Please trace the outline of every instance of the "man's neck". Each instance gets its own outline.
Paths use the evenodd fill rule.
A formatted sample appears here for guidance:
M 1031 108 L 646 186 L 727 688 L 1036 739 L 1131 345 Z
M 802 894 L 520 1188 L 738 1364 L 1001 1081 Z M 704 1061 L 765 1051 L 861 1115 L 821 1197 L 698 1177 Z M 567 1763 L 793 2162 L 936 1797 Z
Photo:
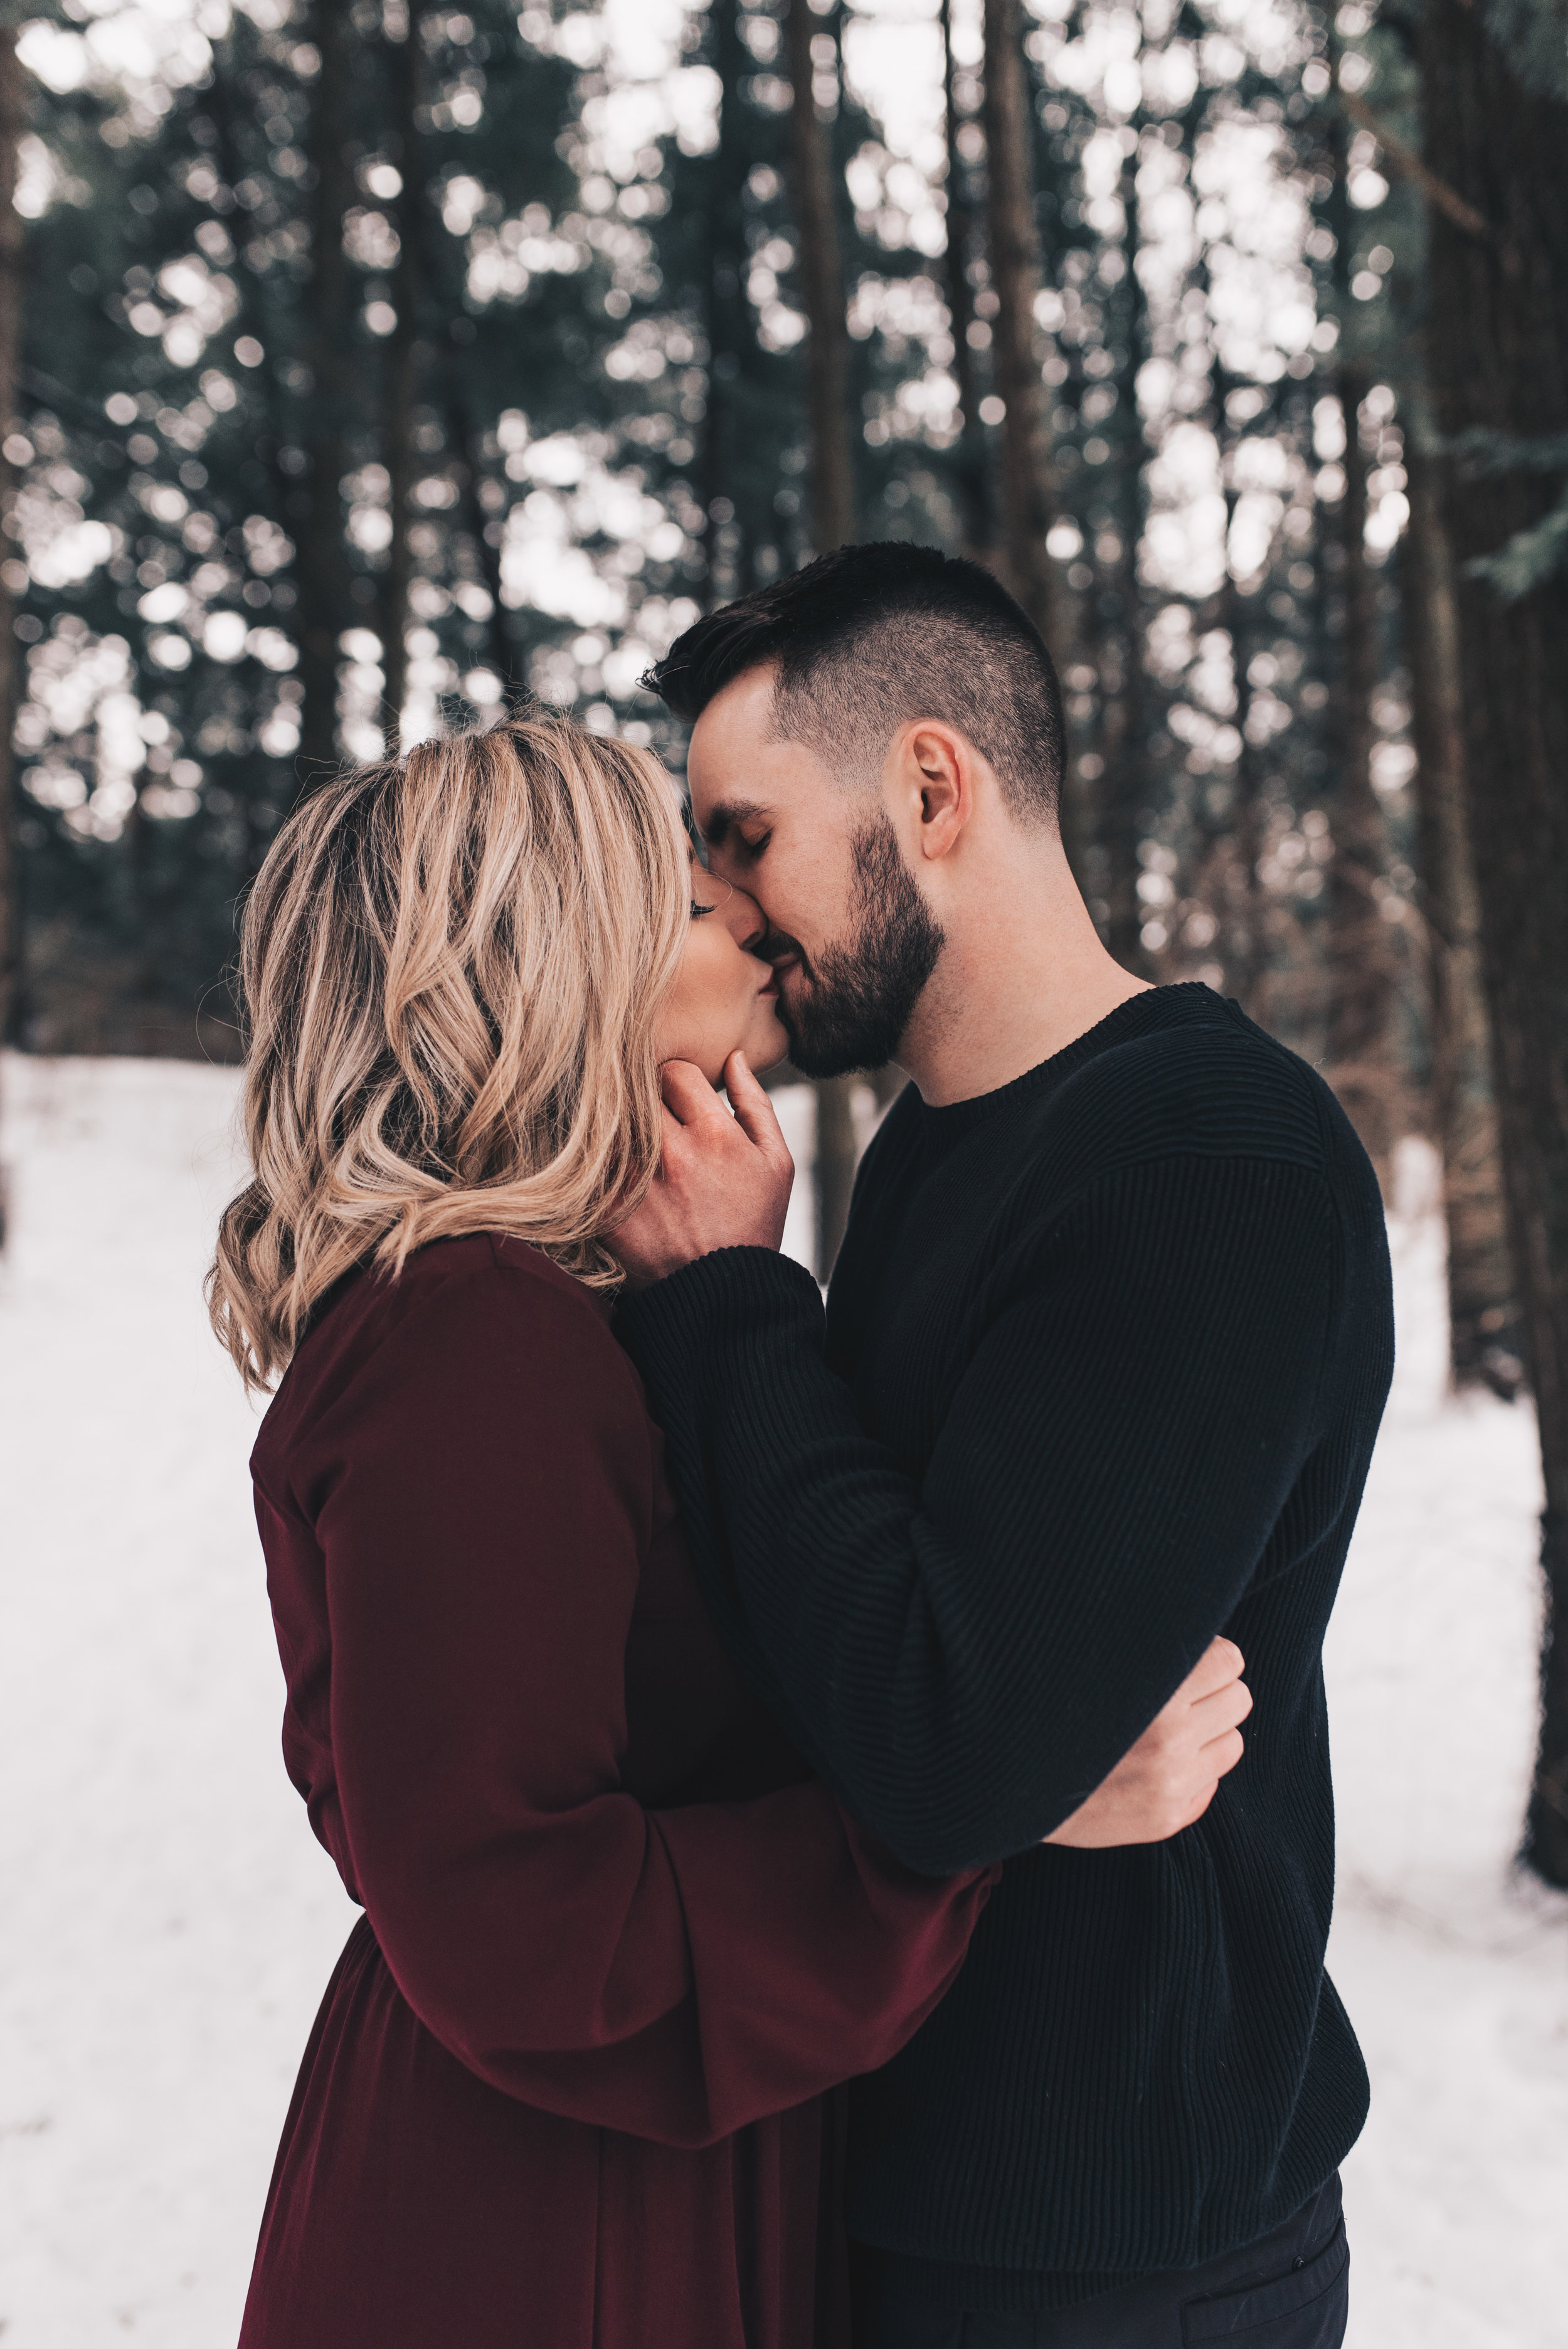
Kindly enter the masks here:
M 1064 860 L 1044 873 L 1016 877 L 965 920 L 948 923 L 947 943 L 901 1043 L 897 1059 L 931 1106 L 944 1106 L 992 1092 L 1064 1050 L 1150 984 L 1117 965 L 1101 943 Z

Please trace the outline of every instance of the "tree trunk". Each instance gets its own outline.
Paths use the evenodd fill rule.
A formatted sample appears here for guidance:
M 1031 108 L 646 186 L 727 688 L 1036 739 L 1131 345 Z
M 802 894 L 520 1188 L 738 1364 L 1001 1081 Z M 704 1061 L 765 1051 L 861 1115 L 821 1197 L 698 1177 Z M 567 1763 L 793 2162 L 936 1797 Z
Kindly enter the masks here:
M 941 0 L 946 155 L 944 280 L 954 347 L 953 372 L 957 390 L 960 440 L 954 473 L 964 553 L 984 560 L 993 543 L 993 522 L 987 450 L 978 415 L 979 394 L 970 328 L 975 322 L 974 293 L 968 272 L 977 241 L 978 221 L 970 195 L 969 169 L 960 150 L 959 133 L 963 124 L 955 98 L 956 67 L 952 46 L 952 0 Z
M 1140 936 L 1151 911 L 1138 898 L 1139 851 L 1150 818 L 1146 610 L 1139 564 L 1148 515 L 1147 449 L 1137 404 L 1136 383 L 1149 351 L 1147 301 L 1136 266 L 1140 234 L 1136 150 L 1124 159 L 1122 180 L 1125 274 L 1111 301 L 1118 356 L 1118 403 L 1104 429 L 1113 440 L 1113 460 L 1102 470 L 1119 549 L 1093 626 L 1101 638 L 1099 656 L 1103 775 L 1080 796 L 1083 823 L 1094 809 L 1094 833 L 1102 853 L 1107 946 L 1119 964 L 1143 977 L 1153 975 Z
M 417 124 L 424 53 L 421 34 L 422 9 L 409 5 L 404 38 L 387 43 L 391 70 L 393 129 L 402 184 L 395 214 L 400 246 L 391 290 L 397 322 L 387 350 L 385 408 L 382 436 L 392 531 L 378 600 L 378 632 L 381 639 L 387 756 L 396 759 L 401 747 L 401 722 L 407 685 L 407 633 L 412 569 L 410 500 L 416 469 L 412 419 L 419 371 L 418 314 L 421 275 L 418 254 L 428 194 L 424 147 Z
M 816 553 L 830 552 L 855 536 L 853 460 L 849 409 L 849 343 L 834 178 L 830 145 L 814 97 L 813 38 L 826 37 L 807 0 L 787 0 L 784 46 L 792 90 L 791 129 L 792 195 L 799 242 L 799 278 L 809 324 L 806 351 L 810 440 L 811 532 Z M 857 1157 L 851 1103 L 851 1078 L 820 1079 L 816 1083 L 816 1268 L 820 1280 L 829 1278 L 846 1225 Z
M 19 143 L 26 124 L 23 71 L 16 55 L 16 32 L 13 26 L 0 26 L 0 441 L 14 432 L 22 326 L 25 227 L 14 203 Z M 21 964 L 16 802 L 12 741 L 16 712 L 17 654 L 14 626 L 15 597 L 0 576 L 0 1045 L 10 1042 Z M 15 470 L 0 450 L 0 512 L 8 514 L 15 493 Z
M 462 512 L 491 607 L 487 626 L 489 659 L 502 687 L 505 705 L 511 709 L 521 697 L 521 680 L 514 676 L 516 656 L 501 596 L 502 579 L 500 552 L 505 529 L 499 515 L 488 512 L 482 493 L 486 479 L 481 432 L 465 397 L 459 394 L 448 399 L 449 443 L 463 453 Z
M 705 317 L 708 358 L 700 473 L 703 508 L 704 603 L 709 608 L 726 595 L 738 592 L 738 582 L 719 578 L 717 510 L 735 475 L 737 430 L 735 387 L 749 327 L 743 285 L 746 260 L 744 187 L 750 168 L 738 85 L 755 64 L 739 31 L 739 0 L 713 0 L 708 17 L 708 57 L 720 86 L 717 146 L 711 159 L 708 194 L 704 210 L 707 241 Z
M 853 462 L 849 410 L 849 340 L 833 171 L 826 128 L 818 113 L 814 93 L 813 39 L 831 40 L 806 0 L 789 0 L 785 20 L 785 48 L 791 89 L 791 189 L 799 242 L 799 280 L 810 330 L 806 345 L 807 409 L 810 445 L 811 525 L 815 554 L 827 553 L 852 539 L 855 526 Z
M 1368 470 L 1358 429 L 1359 380 L 1342 369 L 1338 388 L 1346 424 L 1345 487 L 1338 517 L 1340 607 L 1338 639 L 1337 778 L 1333 799 L 1334 859 L 1329 872 L 1328 1020 L 1326 1074 L 1356 1125 L 1387 1196 L 1391 1175 L 1397 1076 L 1390 1047 L 1390 1021 L 1397 981 L 1391 932 L 1373 887 L 1387 871 L 1387 833 L 1371 779 L 1372 698 L 1377 674 L 1376 587 L 1364 554 Z
M 19 142 L 26 126 L 26 103 L 15 26 L 0 26 L 0 441 L 15 429 L 16 380 L 20 353 L 25 230 L 14 203 Z M 9 1043 L 19 988 L 22 950 L 19 884 L 18 812 L 12 746 L 16 710 L 17 641 L 14 631 L 15 596 L 0 576 L 0 1047 Z M 0 451 L 0 513 L 8 513 L 15 492 L 13 467 Z M 5 1168 L 0 1166 L 0 1252 L 5 1247 L 9 1191 Z
M 1468 828 L 1459 621 L 1452 559 L 1441 505 L 1439 464 L 1409 430 L 1405 457 L 1410 512 L 1401 561 L 1405 640 L 1412 683 L 1412 728 L 1417 753 L 1417 828 L 1428 933 L 1434 1123 L 1442 1159 L 1452 1381 L 1457 1389 L 1484 1383 L 1511 1399 L 1522 1381 L 1491 1069 L 1491 1045 L 1480 963 L 1480 912 Z
M 341 483 L 348 464 L 348 426 L 356 393 L 349 326 L 349 285 L 343 242 L 345 215 L 352 200 L 353 178 L 348 153 L 348 100 L 355 40 L 349 12 L 335 0 L 314 0 L 307 34 L 320 58 L 305 145 L 312 178 L 312 272 L 304 292 L 304 358 L 312 378 L 306 449 L 306 508 L 298 541 L 300 676 L 304 695 L 298 768 L 306 791 L 337 762 L 338 638 L 349 614 Z
M 1021 0 L 985 0 L 985 124 L 987 160 L 987 227 L 991 281 L 999 305 L 993 326 L 993 374 L 996 393 L 1006 405 L 1001 431 L 1002 543 L 1007 584 L 1061 666 L 1068 657 L 1067 596 L 1045 541 L 1060 508 L 1047 419 L 1035 312 L 1042 280 L 1032 172 L 1033 119 L 1024 57 Z
M 1257 870 L 1262 856 L 1264 809 L 1258 752 L 1249 735 L 1253 693 L 1250 673 L 1258 596 L 1243 597 L 1228 556 L 1222 596 L 1223 624 L 1230 637 L 1232 669 L 1237 699 L 1233 720 L 1242 738 L 1232 784 L 1223 889 L 1225 925 L 1218 943 L 1229 991 L 1250 1016 L 1264 1025 L 1263 998 L 1266 959 L 1264 895 Z M 1222 378 L 1217 397 L 1222 462 L 1226 471 L 1227 551 L 1239 493 L 1235 483 L 1236 443 L 1228 440 Z
M 1398 1077 L 1391 1048 L 1391 1021 L 1398 981 L 1393 937 L 1373 885 L 1385 876 L 1387 860 L 1386 825 L 1370 775 L 1374 731 L 1371 704 L 1379 669 L 1376 581 L 1366 559 L 1368 466 L 1358 429 L 1364 372 L 1346 359 L 1337 369 L 1336 388 L 1345 425 L 1344 492 L 1339 504 L 1337 538 L 1329 542 L 1338 585 L 1337 686 L 1335 731 L 1338 770 L 1332 801 L 1335 854 L 1329 872 L 1328 1002 L 1326 1074 L 1357 1127 L 1387 1196 L 1390 1189 Z M 1354 218 L 1348 193 L 1348 131 L 1342 116 L 1333 116 L 1329 127 L 1335 172 L 1329 220 L 1336 237 L 1335 282 L 1343 327 L 1353 308 L 1349 288 Z
M 1526 1857 L 1549 1882 L 1568 1887 L 1568 799 L 1562 783 L 1568 768 L 1568 576 L 1560 569 L 1511 604 L 1469 566 L 1541 519 L 1558 493 L 1553 477 L 1521 471 L 1449 483 L 1446 504 L 1457 574 L 1470 823 L 1494 1047 L 1500 1133 L 1526 1367 L 1535 1393 L 1544 1476 L 1543 1560 L 1547 1588 L 1541 1742 L 1525 1834 Z M 1436 207 L 1430 212 L 1430 372 L 1440 429 L 1541 437 L 1568 430 L 1568 103 L 1523 88 L 1482 15 L 1460 0 L 1426 0 L 1420 27 L 1427 161 L 1493 232 L 1479 237 Z

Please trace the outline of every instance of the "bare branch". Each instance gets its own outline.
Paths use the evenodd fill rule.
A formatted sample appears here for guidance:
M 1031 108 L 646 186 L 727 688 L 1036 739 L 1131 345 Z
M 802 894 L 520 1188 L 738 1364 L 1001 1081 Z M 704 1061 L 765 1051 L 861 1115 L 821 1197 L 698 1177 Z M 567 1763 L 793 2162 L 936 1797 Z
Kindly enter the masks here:
M 1391 169 L 1420 190 L 1429 202 L 1465 233 L 1489 243 L 1501 244 L 1491 222 L 1427 166 L 1416 151 L 1389 129 L 1366 102 L 1338 84 L 1336 88 L 1339 102 L 1349 119 L 1375 138 Z

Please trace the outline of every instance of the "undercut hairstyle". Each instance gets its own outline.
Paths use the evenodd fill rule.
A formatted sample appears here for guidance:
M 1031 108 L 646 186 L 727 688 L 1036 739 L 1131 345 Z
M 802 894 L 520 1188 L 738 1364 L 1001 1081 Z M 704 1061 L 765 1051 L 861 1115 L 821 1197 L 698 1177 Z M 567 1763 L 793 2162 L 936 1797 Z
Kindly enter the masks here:
M 736 677 L 761 666 L 777 665 L 773 730 L 779 739 L 803 742 L 851 781 L 875 778 L 893 733 L 912 719 L 940 719 L 960 731 L 990 763 L 1010 810 L 1023 823 L 1057 821 L 1064 761 L 1064 730 L 1059 684 L 1048 650 L 1027 616 L 991 573 L 976 563 L 908 543 L 872 543 L 843 547 L 696 622 L 642 680 L 679 718 L 691 723 Z

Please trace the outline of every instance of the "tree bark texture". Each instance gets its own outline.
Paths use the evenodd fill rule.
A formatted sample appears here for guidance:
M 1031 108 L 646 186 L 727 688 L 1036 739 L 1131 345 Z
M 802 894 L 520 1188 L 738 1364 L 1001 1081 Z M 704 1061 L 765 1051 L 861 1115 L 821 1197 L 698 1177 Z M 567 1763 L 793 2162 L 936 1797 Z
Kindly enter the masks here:
M 1328 1013 L 1326 1074 L 1357 1127 L 1387 1195 L 1391 1172 L 1398 1074 L 1390 1038 L 1397 978 L 1393 936 L 1373 888 L 1387 867 L 1386 826 L 1371 780 L 1372 696 L 1377 679 L 1376 586 L 1365 556 L 1368 469 L 1358 429 L 1359 379 L 1346 369 L 1338 380 L 1346 429 L 1345 490 L 1338 514 L 1341 594 L 1338 654 L 1337 771 L 1332 801 L 1335 854 L 1329 872 Z
M 1406 650 L 1411 677 L 1418 841 L 1427 926 L 1434 1125 L 1442 1159 L 1452 1382 L 1458 1389 L 1483 1383 L 1511 1398 L 1522 1380 L 1491 1068 L 1491 1043 L 1481 967 L 1480 910 L 1468 826 L 1460 629 L 1453 565 L 1441 501 L 1439 460 L 1419 446 L 1418 433 L 1407 432 L 1405 460 L 1410 513 L 1402 550 L 1402 600 Z
M 391 537 L 378 599 L 378 630 L 382 645 L 385 735 L 387 757 L 396 758 L 401 748 L 401 721 L 407 684 L 407 633 L 412 571 L 410 502 L 416 470 L 412 421 L 419 373 L 420 243 L 428 199 L 428 171 L 417 119 L 423 58 L 422 10 L 409 5 L 404 38 L 387 43 L 397 164 L 402 181 L 395 214 L 399 243 L 391 292 L 397 321 L 387 349 L 382 443 L 387 475 Z
M 708 363 L 700 471 L 703 511 L 704 601 L 707 607 L 738 590 L 738 583 L 721 584 L 716 511 L 735 467 L 737 433 L 736 388 L 748 326 L 744 288 L 747 246 L 743 203 L 749 162 L 739 91 L 740 79 L 754 69 L 754 60 L 739 32 L 739 0 L 712 0 L 708 20 L 708 56 L 720 85 L 717 145 L 710 160 L 706 220 L 707 242 L 705 315 Z
M 985 0 L 985 125 L 987 161 L 987 229 L 991 281 L 999 305 L 993 325 L 993 378 L 996 393 L 1006 405 L 1001 431 L 1002 549 L 1008 587 L 1041 633 L 1059 667 L 1068 659 L 1067 597 L 1045 541 L 1059 509 L 1037 337 L 1035 305 L 1041 287 L 1040 254 L 1034 203 L 1032 114 L 1024 52 L 1021 0 Z
M 1524 1837 L 1527 1858 L 1548 1881 L 1568 1887 L 1568 578 L 1561 570 L 1511 604 L 1469 566 L 1542 517 L 1560 488 L 1553 477 L 1518 471 L 1449 481 L 1445 501 L 1458 580 L 1466 766 L 1486 985 L 1491 1016 L 1500 1133 L 1526 1367 L 1536 1396 L 1544 1475 L 1543 1559 L 1547 1586 L 1541 1744 Z M 1439 209 L 1430 212 L 1429 375 L 1443 435 L 1472 429 L 1538 438 L 1568 430 L 1568 103 L 1524 89 L 1480 13 L 1460 0 L 1428 0 L 1420 19 L 1427 160 L 1494 232 L 1478 239 Z
M 25 225 L 14 206 L 19 143 L 26 126 L 26 104 L 15 25 L 0 25 L 0 441 L 15 429 L 16 381 L 20 355 Z M 17 700 L 17 641 L 14 631 L 15 596 L 0 578 L 0 1046 L 9 1043 L 20 990 L 22 941 L 16 784 L 12 747 Z M 0 515 L 9 516 L 15 488 L 13 467 L 0 451 Z M 0 1254 L 5 1247 L 9 1217 L 9 1185 L 6 1169 L 0 1164 Z M 5 537 L 0 547 L 7 552 L 14 543 Z
M 806 343 L 811 530 L 816 553 L 830 552 L 855 538 L 853 460 L 849 408 L 849 339 L 832 160 L 826 126 L 818 112 L 814 92 L 813 39 L 831 39 L 806 0 L 789 0 L 785 21 L 785 51 L 791 88 L 791 192 L 799 242 L 798 275 L 810 327 Z M 857 1160 L 850 1077 L 816 1081 L 816 1272 L 826 1281 L 843 1237 Z
M 308 21 L 308 36 L 320 58 L 305 144 L 312 178 L 312 271 L 305 291 L 304 359 L 313 381 L 298 566 L 300 675 L 304 696 L 298 769 L 307 791 L 337 763 L 338 640 L 349 609 L 341 481 L 347 466 L 349 421 L 356 398 L 355 357 L 350 337 L 348 274 L 344 250 L 344 222 L 355 187 L 348 152 L 348 98 L 356 44 L 349 11 L 336 0 L 315 0 Z
M 798 235 L 798 276 L 810 329 L 806 345 L 808 419 L 810 442 L 810 508 L 814 552 L 824 554 L 852 539 L 855 528 L 853 460 L 849 409 L 849 338 L 833 170 L 827 128 L 818 112 L 814 93 L 813 40 L 832 41 L 807 0 L 789 0 L 785 19 L 785 49 L 791 90 L 791 193 Z
M 1242 739 L 1233 779 L 1222 885 L 1226 919 L 1219 942 L 1228 990 L 1260 1025 L 1266 1025 L 1264 997 L 1267 968 L 1266 905 L 1258 869 L 1263 854 L 1266 812 L 1258 750 L 1249 734 L 1254 692 L 1250 671 L 1258 633 L 1259 595 L 1243 595 L 1231 563 L 1232 528 L 1240 497 L 1237 477 L 1238 438 L 1226 421 L 1227 377 L 1216 367 L 1216 409 L 1225 488 L 1227 567 L 1222 593 L 1222 623 L 1229 636 L 1236 705 L 1233 720 Z
M 1335 855 L 1329 870 L 1327 1058 L 1324 1071 L 1361 1136 L 1388 1196 L 1398 1087 L 1391 1026 L 1398 988 L 1397 947 L 1374 887 L 1387 873 L 1387 828 L 1372 781 L 1373 694 L 1377 679 L 1377 583 L 1365 556 L 1368 465 L 1360 437 L 1359 407 L 1366 385 L 1360 367 L 1342 361 L 1335 382 L 1345 426 L 1344 492 L 1337 510 L 1337 536 L 1324 549 L 1338 575 L 1336 768 L 1331 805 Z M 1335 280 L 1341 319 L 1347 322 L 1352 307 L 1349 287 L 1354 218 L 1348 193 L 1348 131 L 1342 116 L 1330 119 L 1334 179 L 1329 217 L 1336 238 Z
M 957 389 L 960 435 L 955 481 L 964 553 L 984 560 L 993 543 L 994 523 L 985 432 L 978 417 L 979 392 L 970 330 L 976 317 L 969 272 L 978 239 L 979 222 L 971 197 L 969 169 L 961 150 L 959 134 L 965 126 L 956 95 L 957 69 L 952 44 L 952 0 L 941 0 L 940 21 L 943 40 L 946 176 L 944 282 L 954 347 L 953 372 Z
M 1102 857 L 1108 950 L 1125 968 L 1145 977 L 1153 976 L 1140 933 L 1152 912 L 1138 896 L 1140 846 L 1151 815 L 1147 746 L 1149 734 L 1146 612 L 1138 564 L 1148 516 L 1147 449 L 1136 399 L 1137 376 L 1149 354 L 1147 300 L 1135 265 L 1140 242 L 1136 150 L 1124 160 L 1121 183 L 1126 273 L 1111 301 L 1119 355 L 1118 402 L 1104 428 L 1114 450 L 1104 486 L 1119 548 L 1109 585 L 1114 605 L 1100 602 L 1097 617 L 1078 619 L 1079 647 L 1098 667 L 1101 711 L 1099 743 L 1104 767 L 1097 784 L 1083 786 L 1077 804 L 1068 803 L 1064 840 L 1078 871 L 1076 831 L 1091 823 Z
M 502 599 L 501 546 L 505 529 L 498 515 L 488 512 L 483 494 L 486 472 L 480 429 L 465 398 L 460 393 L 449 398 L 449 443 L 462 452 L 462 512 L 491 608 L 487 625 L 488 657 L 501 685 L 506 707 L 512 708 L 523 693 L 522 681 L 514 676 L 516 655 Z
M 22 321 L 25 227 L 14 205 L 19 142 L 26 127 L 26 101 L 15 26 L 0 26 L 0 441 L 15 431 Z M 12 745 L 17 702 L 17 642 L 14 629 L 15 598 L 0 577 L 0 1044 L 10 1042 L 19 988 L 22 953 L 17 833 L 19 813 Z M 0 450 L 0 514 L 9 515 L 15 491 L 14 469 Z M 0 1247 L 4 1244 L 5 1199 L 0 1190 Z

